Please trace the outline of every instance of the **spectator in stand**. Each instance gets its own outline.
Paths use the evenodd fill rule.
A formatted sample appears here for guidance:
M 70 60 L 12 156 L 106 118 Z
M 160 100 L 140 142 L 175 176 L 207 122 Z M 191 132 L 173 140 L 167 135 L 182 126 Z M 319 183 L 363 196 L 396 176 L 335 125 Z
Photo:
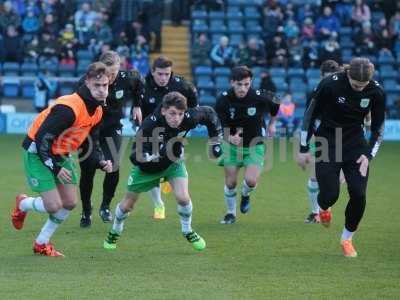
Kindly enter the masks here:
M 299 124 L 299 119 L 295 117 L 295 111 L 296 107 L 292 100 L 292 94 L 289 92 L 287 92 L 282 99 L 281 102 L 279 109 L 278 116 L 278 120 L 281 122 L 283 130 L 282 135 L 285 136 L 292 136 L 294 131 L 296 130 Z
M 200 9 L 202 8 L 208 10 L 222 10 L 224 7 L 224 0 L 194 0 L 194 5 L 196 9 Z
M 394 41 L 392 36 L 391 36 L 388 28 L 384 28 L 383 30 L 376 35 L 376 45 L 378 50 L 380 54 L 384 54 L 385 53 L 389 55 L 392 55 L 393 47 L 393 43 Z
M 34 14 L 33 10 L 28 10 L 27 13 L 22 22 L 22 28 L 24 33 L 23 40 L 26 42 L 31 41 L 33 37 L 37 35 L 40 29 L 41 25 L 38 17 Z
M 57 83 L 55 82 L 51 82 L 49 78 L 50 74 L 45 69 L 44 72 L 39 73 L 39 74 L 34 84 L 35 91 L 34 94 L 34 106 L 37 112 L 40 112 L 47 108 L 49 104 L 49 100 L 53 97 L 56 91 L 57 87 Z
M 292 67 L 303 67 L 303 63 L 304 49 L 298 38 L 294 38 L 289 40 L 288 41 L 289 61 L 289 65 Z
M 136 42 L 131 48 L 132 66 L 143 76 L 144 76 L 150 71 L 149 60 L 149 47 L 147 42 L 144 36 L 140 35 L 137 38 Z
M 77 42 L 76 40 L 74 28 L 72 24 L 68 23 L 64 26 L 66 27 L 60 32 L 60 37 L 59 39 L 62 45 L 64 45 L 71 42 L 75 44 Z M 49 33 L 51 32 L 43 31 Z
M 310 40 L 312 41 L 306 41 L 303 45 L 303 62 L 304 68 L 309 68 L 316 67 L 318 64 L 318 59 L 319 43 L 314 40 Z
M 338 42 L 337 41 L 337 34 L 333 33 L 329 39 L 323 43 L 319 56 L 319 62 L 321 63 L 324 61 L 329 60 L 333 60 L 339 63 L 340 65 L 341 61 L 341 55 L 340 46 Z
M 275 34 L 277 31 L 278 27 L 282 25 L 283 24 L 284 16 L 280 7 L 277 3 L 276 1 L 269 1 L 263 10 L 263 24 L 264 34 L 263 38 L 266 43 L 271 39 L 272 39 Z
M 135 0 L 113 0 L 111 4 L 110 10 L 110 20 L 114 34 L 118 34 L 123 30 L 127 29 L 133 21 L 137 20 L 141 11 L 141 1 Z
M 154 52 L 160 52 L 162 47 L 162 35 L 161 37 L 162 24 L 164 8 L 164 1 L 156 0 L 142 0 L 142 12 L 146 25 L 151 33 L 154 35 L 154 42 L 152 38 L 149 44 L 152 44 L 151 51 Z
M 2 32 L 6 31 L 9 25 L 11 25 L 15 28 L 18 28 L 21 24 L 21 19 L 20 15 L 16 12 L 12 6 L 12 5 L 11 1 L 6 1 L 1 5 L 0 6 L 0 32 Z
M 50 33 L 51 35 L 56 36 L 59 34 L 60 29 L 59 24 L 55 19 L 54 15 L 50 13 L 50 14 L 45 15 L 43 22 L 42 29 L 42 31 L 46 31 Z
M 149 43 L 151 39 L 151 36 L 149 31 L 147 27 L 143 25 L 143 16 L 139 16 L 138 20 L 133 21 L 130 25 L 129 30 L 126 31 L 129 43 L 129 44 L 133 44 L 135 43 L 138 36 L 141 35 L 146 39 L 147 43 Z
M 13 25 L 8 25 L 6 29 L 6 33 L 4 37 L 4 52 L 5 58 L 4 56 L 5 61 L 20 62 L 18 63 L 22 62 L 23 58 L 23 48 L 24 50 L 22 38 L 17 30 Z
M 262 72 L 260 76 L 261 78 L 260 86 L 259 88 L 268 92 L 276 93 L 277 89 L 275 84 L 272 80 L 269 72 Z
M 30 11 L 31 11 L 35 14 L 34 15 L 38 16 L 41 14 L 40 1 L 34 0 L 26 0 L 25 2 L 25 6 L 26 12 L 23 14 L 19 14 L 21 15 L 25 15 Z
M 224 66 L 228 67 L 232 67 L 234 63 L 234 49 L 233 47 L 229 45 L 229 38 L 226 36 L 222 36 L 220 39 L 219 44 L 216 45 L 212 48 L 210 56 L 212 61 L 213 65 L 219 67 Z
M 318 18 L 315 25 L 316 29 L 317 37 L 321 40 L 325 40 L 330 38 L 334 31 L 337 35 L 338 34 L 340 30 L 340 23 L 337 17 L 333 15 L 332 10 L 329 6 L 325 6 L 324 8 L 323 6 L 323 15 Z
M 288 62 L 288 50 L 286 41 L 283 38 L 282 34 L 277 33 L 274 37 L 272 41 L 269 45 L 267 43 L 267 56 L 270 61 L 270 62 L 273 67 L 285 67 L 286 69 Z
M 400 40 L 400 9 L 396 11 L 396 12 L 390 19 L 389 24 L 389 28 L 391 36 L 392 36 L 396 39 Z
M 58 64 L 58 53 L 59 49 L 58 44 L 56 40 L 50 33 L 46 32 L 42 32 L 41 39 L 39 45 L 39 47 L 41 50 L 39 54 L 38 62 L 40 66 L 41 67 L 45 68 L 48 66 L 53 66 Z
M 103 14 L 99 14 L 95 21 L 93 28 L 93 32 L 92 37 L 93 38 L 97 41 L 101 41 L 104 43 L 112 43 L 113 39 L 113 34 L 111 28 L 106 22 L 105 20 L 107 15 Z
M 125 31 L 121 31 L 114 41 L 114 47 L 116 48 L 116 52 L 121 56 L 128 57 L 130 57 L 130 53 L 129 42 Z
M 301 37 L 302 41 L 307 40 L 307 41 L 314 40 L 315 38 L 315 27 L 312 19 L 310 18 L 306 18 L 304 21 L 301 32 Z
M 375 36 L 372 31 L 370 22 L 366 22 L 362 24 L 362 29 L 357 32 L 354 36 L 354 40 L 355 44 L 354 53 L 355 55 L 360 56 L 375 55 L 376 53 Z
M 388 29 L 388 25 L 387 21 L 385 17 L 383 17 L 379 20 L 378 24 L 373 24 L 373 26 L 372 28 L 375 35 L 376 36 L 380 35 L 384 29 Z
M 205 66 L 211 66 L 210 53 L 212 46 L 210 41 L 205 33 L 201 33 L 194 42 L 191 53 L 192 57 L 192 65 L 196 66 L 200 65 Z
M 397 10 L 400 10 L 400 2 L 397 0 L 385 0 L 381 2 L 381 6 L 387 20 L 390 20 Z
M 312 21 L 314 17 L 315 13 L 312 8 L 311 4 L 309 3 L 305 3 L 307 4 L 301 5 L 298 8 L 297 17 L 297 21 L 299 24 L 303 24 L 305 21 L 305 20 L 309 19 Z
M 352 13 L 351 17 L 354 25 L 357 26 L 361 27 L 363 23 L 372 21 L 371 20 L 371 14 L 369 6 L 366 4 L 364 0 L 355 0 L 355 3 L 352 8 Z
M 76 65 L 76 58 L 75 53 L 76 55 L 76 50 L 73 43 L 72 42 L 68 42 L 62 46 L 60 56 L 60 65 Z
M 291 39 L 296 38 L 298 37 L 300 32 L 299 28 L 296 23 L 293 19 L 289 19 L 286 23 L 283 28 L 283 31 L 287 39 Z
M 34 37 L 24 48 L 24 62 L 35 63 L 37 63 L 40 51 L 39 45 L 39 41 L 38 37 Z
M 91 9 L 91 5 L 87 2 L 83 2 L 80 9 L 74 14 L 74 22 L 78 40 L 79 44 L 83 45 L 87 45 L 90 39 L 94 23 L 97 17 L 97 13 Z
M 255 37 L 252 37 L 248 39 L 246 50 L 248 54 L 249 61 L 245 64 L 249 67 L 260 66 L 266 66 L 266 56 L 265 45 L 260 43 Z

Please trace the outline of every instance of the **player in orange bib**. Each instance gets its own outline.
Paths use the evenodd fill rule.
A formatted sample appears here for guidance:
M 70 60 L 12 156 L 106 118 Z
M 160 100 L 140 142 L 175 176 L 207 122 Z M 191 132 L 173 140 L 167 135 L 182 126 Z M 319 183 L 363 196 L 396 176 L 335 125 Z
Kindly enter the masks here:
M 24 152 L 23 156 L 26 178 L 32 190 L 41 195 L 37 197 L 21 194 L 16 197 L 16 205 L 11 216 L 13 226 L 18 230 L 22 229 L 28 211 L 33 211 L 49 214 L 49 217 L 35 241 L 33 247 L 34 253 L 46 256 L 59 257 L 64 255 L 55 249 L 50 240 L 56 229 L 68 216 L 77 203 L 77 174 L 75 165 L 71 157 L 71 153 L 77 150 L 90 133 L 93 138 L 92 145 L 97 149 L 91 156 L 86 158 L 99 168 L 106 172 L 112 172 L 112 162 L 104 160 L 101 150 L 97 146 L 96 132 L 103 114 L 102 106 L 108 94 L 109 79 L 106 66 L 102 63 L 93 63 L 88 67 L 85 84 L 76 93 L 58 98 L 54 105 L 41 112 L 33 122 L 23 143 Z

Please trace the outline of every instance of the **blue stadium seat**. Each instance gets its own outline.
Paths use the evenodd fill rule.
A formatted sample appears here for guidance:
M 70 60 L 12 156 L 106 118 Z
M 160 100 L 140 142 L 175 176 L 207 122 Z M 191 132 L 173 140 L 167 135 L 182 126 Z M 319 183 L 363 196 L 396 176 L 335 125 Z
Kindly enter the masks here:
M 59 82 L 60 89 L 59 91 L 60 95 L 68 95 L 74 93 L 76 88 L 76 83 L 63 81 L 61 82 Z
M 230 85 L 229 78 L 224 76 L 220 76 L 215 78 L 215 87 L 220 90 L 224 89 L 226 90 L 230 88 Z
M 293 102 L 294 102 L 300 106 L 305 106 L 307 101 L 307 97 L 305 92 L 293 92 L 292 95 Z
M 201 80 L 197 80 L 197 87 L 198 89 L 207 90 L 213 90 L 214 88 L 214 84 L 212 80 L 207 80 L 199 79 Z
M 252 71 L 254 75 L 254 77 L 258 77 L 262 74 L 260 73 L 267 72 L 269 71 L 266 68 L 257 66 L 255 67 L 254 68 L 253 66 Z
M 245 24 L 246 32 L 251 33 L 261 33 L 263 30 L 258 21 L 252 20 L 248 21 L 246 21 Z
M 281 68 L 273 67 L 272 69 L 271 67 L 269 71 L 272 78 L 276 76 L 279 77 L 286 77 L 287 73 L 285 68 Z
M 75 75 L 75 65 L 69 65 L 61 64 L 59 67 L 59 73 L 60 77 L 74 77 Z
M 202 19 L 206 19 L 208 18 L 208 14 L 206 10 L 193 10 L 191 14 L 191 19 L 193 20 Z
M 354 47 L 354 43 L 351 37 L 352 36 L 342 36 L 340 39 L 339 43 L 341 48 L 344 49 L 350 49 Z
M 340 29 L 340 35 L 343 36 L 351 36 L 352 32 L 352 27 L 350 27 L 342 26 Z
M 49 75 L 52 76 L 57 76 L 58 74 L 59 64 L 57 60 L 57 63 L 53 64 L 48 63 L 40 65 L 39 64 L 39 69 L 41 72 L 45 72 L 45 71 L 49 72 Z
M 243 26 L 241 21 L 235 20 L 228 20 L 228 31 L 230 34 L 234 34 L 236 33 L 240 34 L 244 33 L 245 30 Z
M 320 79 L 318 78 L 308 78 L 308 85 L 309 91 L 311 91 L 318 86 L 318 85 L 320 81 Z
M 276 86 L 278 94 L 284 92 L 288 90 L 288 85 L 285 79 L 286 78 L 280 77 L 272 77 L 272 79 Z
M 228 6 L 240 6 L 242 3 L 242 1 L 240 0 L 228 0 L 227 2 Z
M 300 92 L 305 93 L 308 91 L 308 86 L 304 81 L 299 78 L 294 78 L 290 80 L 289 85 L 289 89 L 290 89 L 292 93 Z
M 390 54 L 386 52 L 379 55 L 378 59 L 378 63 L 382 65 L 385 64 L 386 64 L 390 65 L 395 63 L 395 58 Z
M 202 20 L 195 20 L 192 24 L 192 31 L 195 33 L 200 33 L 205 32 L 206 34 L 209 30 L 209 28 L 206 21 Z
M 289 80 L 292 78 L 299 78 L 304 79 L 304 75 L 305 75 L 304 69 L 300 68 L 289 68 L 287 73 Z
M 257 7 L 255 6 L 246 6 L 244 9 L 244 16 L 245 20 L 258 20 L 262 17 L 261 16 L 259 12 Z
M 392 68 L 389 68 L 392 66 L 386 65 L 382 66 L 381 65 L 380 72 L 380 76 L 382 80 L 389 79 L 396 79 L 398 76 L 398 71 L 397 71 Z
M 84 60 L 93 61 L 93 54 L 92 52 L 88 50 L 81 49 L 76 52 L 76 56 L 77 60 Z
M 297 106 L 296 107 L 294 113 L 294 117 L 297 118 L 298 118 L 302 119 L 304 115 L 305 109 L 306 108 L 299 105 Z
M 3 96 L 5 97 L 9 97 L 14 98 L 19 96 L 19 92 L 20 86 L 19 79 L 14 77 L 6 77 L 4 78 L 3 79 Z
M 229 36 L 229 40 L 231 45 L 236 47 L 242 43 L 243 43 L 244 39 L 243 35 L 241 34 L 232 34 Z
M 3 75 L 6 76 L 19 76 L 20 66 L 18 63 L 14 62 L 5 62 L 3 65 Z
M 194 71 L 195 76 L 206 75 L 210 75 L 210 77 L 213 73 L 213 71 L 211 67 L 207 66 L 197 66 Z
M 86 72 L 87 68 L 89 64 L 85 61 L 86 62 L 79 62 L 76 69 L 76 73 L 78 77 L 82 77 Z
M 213 72 L 215 77 L 221 76 L 225 77 L 229 77 L 230 75 L 230 69 L 226 67 L 216 67 Z
M 225 35 L 221 33 L 213 33 L 211 36 L 211 41 L 213 45 L 218 44 L 219 44 L 220 38 Z
M 208 16 L 209 20 L 215 20 L 219 19 L 220 20 L 224 20 L 225 18 L 225 13 L 222 11 L 210 11 L 209 15 Z
M 35 93 L 34 80 L 22 80 L 20 84 L 22 92 L 22 97 L 25 98 L 31 99 L 33 98 Z
M 209 27 L 209 31 L 211 34 L 220 33 L 218 34 L 223 34 L 227 32 L 227 29 L 223 20 L 218 19 L 216 20 L 211 20 L 210 23 Z
M 390 92 L 391 93 L 387 93 L 386 97 L 387 101 L 386 102 L 386 106 L 391 107 L 389 106 L 393 106 L 395 102 L 399 97 L 398 93 L 394 93 Z
M 38 67 L 36 63 L 30 63 L 26 62 L 22 64 L 20 68 L 21 74 L 21 76 L 36 76 L 38 72 Z
M 385 79 L 387 80 L 383 80 L 383 84 L 384 88 L 387 93 L 396 93 L 400 92 L 400 87 L 395 79 Z
M 307 68 L 306 75 L 307 79 L 310 80 L 311 78 L 315 78 L 319 79 L 320 77 L 320 70 L 317 68 L 309 68 L 308 70 Z
M 196 76 L 196 82 L 202 82 L 209 81 L 213 81 L 211 74 L 209 75 L 202 75 Z
M 202 97 L 201 95 L 199 99 L 200 105 L 204 105 L 213 106 L 215 105 L 216 99 L 214 96 L 210 95 L 203 95 Z
M 228 10 L 226 14 L 226 18 L 229 20 L 241 20 L 243 19 L 243 15 L 241 11 L 239 10 L 234 10 L 230 9 L 232 10 Z

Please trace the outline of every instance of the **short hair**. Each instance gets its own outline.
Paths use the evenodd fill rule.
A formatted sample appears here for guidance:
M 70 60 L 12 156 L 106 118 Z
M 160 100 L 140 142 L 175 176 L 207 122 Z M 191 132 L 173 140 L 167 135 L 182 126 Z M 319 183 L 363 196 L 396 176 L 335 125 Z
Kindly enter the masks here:
M 347 69 L 349 77 L 354 80 L 361 82 L 367 82 L 371 80 L 374 74 L 375 69 L 373 64 L 372 64 L 368 58 L 362 57 L 356 57 L 351 60 L 349 65 Z
M 176 108 L 179 110 L 187 110 L 187 100 L 185 96 L 178 92 L 168 92 L 163 98 L 162 104 L 162 108 L 167 109 L 171 107 L 175 107 Z
M 122 62 L 121 61 L 120 57 L 117 52 L 111 50 L 105 52 L 100 56 L 99 61 L 103 63 L 107 66 L 109 67 L 114 65 L 118 65 Z
M 231 70 L 231 74 L 230 79 L 233 81 L 240 81 L 246 78 L 253 78 L 253 74 L 251 70 L 251 69 L 246 66 L 236 66 Z
M 321 75 L 324 76 L 324 74 L 329 73 L 335 73 L 340 71 L 341 70 L 339 65 L 336 61 L 332 60 L 326 60 L 321 64 L 320 69 Z
M 100 79 L 103 75 L 108 76 L 107 71 L 107 67 L 104 63 L 100 62 L 95 62 L 91 64 L 88 67 L 85 75 L 86 79 Z
M 171 60 L 164 56 L 159 56 L 153 61 L 152 68 L 153 72 L 156 68 L 166 69 L 164 68 L 172 67 L 173 64 Z

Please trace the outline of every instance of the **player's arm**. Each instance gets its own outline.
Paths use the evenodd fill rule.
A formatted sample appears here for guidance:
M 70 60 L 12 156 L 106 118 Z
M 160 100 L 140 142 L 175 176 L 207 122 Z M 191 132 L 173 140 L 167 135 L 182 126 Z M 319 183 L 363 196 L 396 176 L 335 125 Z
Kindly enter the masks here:
M 143 122 L 136 135 L 136 139 L 132 146 L 132 152 L 130 156 L 130 160 L 134 165 L 138 165 L 142 163 L 147 163 L 159 159 L 160 155 L 159 152 L 158 135 L 156 131 L 162 127 L 158 127 L 157 117 L 158 118 L 156 114 L 152 114 L 147 117 Z
M 142 119 L 141 102 L 142 96 L 144 93 L 144 83 L 142 78 L 138 71 L 134 70 L 132 70 L 128 72 L 128 78 L 129 92 L 132 98 L 132 103 L 131 110 L 132 120 L 136 121 L 139 125 L 142 123 Z
M 378 151 L 383 138 L 384 126 L 385 115 L 386 99 L 386 95 L 380 88 L 378 95 L 372 99 L 371 110 L 371 133 L 370 137 L 368 153 L 366 155 L 368 158 L 370 160 L 375 157 Z
M 100 122 L 92 128 L 89 134 L 89 138 L 86 140 L 93 145 L 93 150 L 88 158 L 90 162 L 95 168 L 100 169 L 108 173 L 112 172 L 112 161 L 110 160 L 106 160 L 103 152 L 101 148 L 99 140 L 100 140 L 100 130 L 101 122 Z
M 198 106 L 198 95 L 197 91 L 195 87 L 192 83 L 185 80 L 182 81 L 183 89 L 182 93 L 187 99 L 187 103 L 189 108 L 193 108 L 197 106 Z
M 270 115 L 269 121 L 267 129 L 268 135 L 269 137 L 273 137 L 275 135 L 276 129 L 276 125 L 277 115 L 279 111 L 280 104 L 280 100 L 275 93 L 274 93 L 270 91 L 256 91 L 257 94 L 260 93 L 261 100 L 265 103 L 265 107 L 266 107 Z
M 60 158 L 52 154 L 51 149 L 54 142 L 57 137 L 63 134 L 67 130 L 71 127 L 75 120 L 75 114 L 71 108 L 65 105 L 58 104 L 53 107 L 48 115 L 41 125 L 36 134 L 35 139 L 36 144 L 39 157 L 45 166 L 50 169 L 56 177 L 62 168 L 56 163 Z
M 323 79 L 312 95 L 310 99 L 309 104 L 304 113 L 303 122 L 300 135 L 300 153 L 307 153 L 309 150 L 309 143 L 312 136 L 314 132 L 314 124 L 316 119 L 317 119 L 321 112 L 323 104 L 328 98 L 326 97 L 327 93 L 327 89 L 326 84 L 327 79 Z
M 210 152 L 213 157 L 218 157 L 222 155 L 221 141 L 223 133 L 222 132 L 222 126 L 217 114 L 213 108 L 209 106 L 198 106 L 190 112 L 194 120 L 195 125 L 199 124 L 207 127 L 209 137 L 211 141 L 210 144 Z

